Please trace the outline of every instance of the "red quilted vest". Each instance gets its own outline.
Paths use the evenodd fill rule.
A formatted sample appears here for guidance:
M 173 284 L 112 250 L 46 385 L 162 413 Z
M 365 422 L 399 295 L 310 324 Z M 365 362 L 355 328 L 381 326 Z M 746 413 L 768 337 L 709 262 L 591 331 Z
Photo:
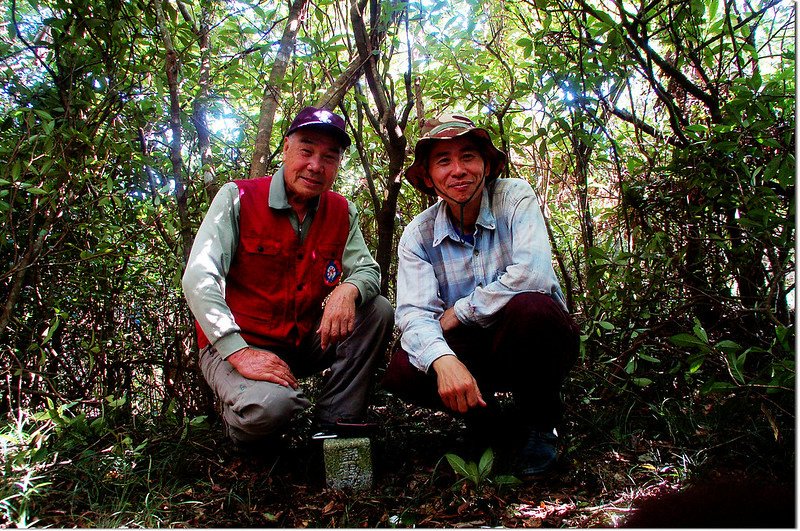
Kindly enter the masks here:
M 328 191 L 320 197 L 319 206 L 302 245 L 289 220 L 288 212 L 270 209 L 268 205 L 271 176 L 254 179 L 235 181 L 238 187 L 240 204 L 239 241 L 226 280 L 225 298 L 244 339 L 249 345 L 267 348 L 283 347 L 290 348 L 297 347 L 322 314 L 321 302 L 339 282 L 342 274 L 342 257 L 349 230 L 348 200 L 338 194 Z M 199 347 L 202 348 L 210 343 L 197 325 Z

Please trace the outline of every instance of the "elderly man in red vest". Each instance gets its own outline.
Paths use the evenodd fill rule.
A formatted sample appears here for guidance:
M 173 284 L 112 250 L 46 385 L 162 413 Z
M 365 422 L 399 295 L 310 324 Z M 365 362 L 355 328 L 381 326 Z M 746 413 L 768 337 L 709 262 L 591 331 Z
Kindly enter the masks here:
M 344 152 L 351 142 L 343 118 L 325 109 L 306 107 L 296 116 L 283 141 L 283 164 L 273 176 L 231 182 L 224 185 L 214 199 L 198 231 L 183 278 L 183 290 L 197 324 L 201 371 L 219 400 L 228 435 L 238 447 L 252 449 L 281 432 L 296 413 L 311 405 L 297 379 L 328 369 L 315 405 L 315 422 L 321 430 L 334 433 L 364 421 L 371 378 L 393 332 L 393 310 L 388 300 L 379 294 L 380 272 L 363 239 L 355 206 L 339 194 L 330 191 Z

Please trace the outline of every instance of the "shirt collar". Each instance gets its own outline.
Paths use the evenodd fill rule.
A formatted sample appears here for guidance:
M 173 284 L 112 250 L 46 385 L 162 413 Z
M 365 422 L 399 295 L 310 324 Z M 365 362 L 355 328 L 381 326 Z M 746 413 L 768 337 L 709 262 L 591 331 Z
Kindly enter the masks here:
M 291 208 L 287 197 L 284 176 L 284 167 L 282 164 L 272 177 L 269 193 L 268 203 L 271 208 L 279 210 L 287 210 Z M 319 202 L 319 198 L 316 198 L 309 209 L 314 211 L 318 208 Z
M 461 241 L 458 234 L 453 226 L 447 213 L 447 204 L 444 200 L 440 200 L 437 209 L 434 225 L 433 247 L 441 244 L 444 239 L 448 237 L 455 241 Z M 488 230 L 494 230 L 496 227 L 496 218 L 490 206 L 489 186 L 485 186 L 482 193 L 481 205 L 476 225 Z

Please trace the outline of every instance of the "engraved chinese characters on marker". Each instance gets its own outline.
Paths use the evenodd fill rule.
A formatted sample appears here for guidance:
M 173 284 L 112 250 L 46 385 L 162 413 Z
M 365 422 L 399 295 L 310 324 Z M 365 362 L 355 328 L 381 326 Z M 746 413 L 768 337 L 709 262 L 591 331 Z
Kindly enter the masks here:
M 338 438 L 325 440 L 323 444 L 327 484 L 331 487 L 341 489 L 347 487 L 357 489 L 367 489 L 372 487 L 372 461 L 370 443 L 369 438 Z

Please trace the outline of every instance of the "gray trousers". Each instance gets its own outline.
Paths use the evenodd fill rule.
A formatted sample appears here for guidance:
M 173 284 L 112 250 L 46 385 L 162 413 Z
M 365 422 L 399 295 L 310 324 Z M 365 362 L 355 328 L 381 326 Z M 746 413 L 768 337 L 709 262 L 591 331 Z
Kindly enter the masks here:
M 393 308 L 387 299 L 379 296 L 356 309 L 356 319 L 353 333 L 342 341 L 322 351 L 318 334 L 313 334 L 295 351 L 272 351 L 288 363 L 296 378 L 300 378 L 330 369 L 324 380 L 315 409 L 315 420 L 320 423 L 334 423 L 338 420 L 352 421 L 362 419 L 368 404 L 368 395 L 377 363 L 383 356 L 393 333 Z M 301 387 L 294 389 L 269 382 L 253 380 L 241 376 L 228 361 L 224 360 L 211 345 L 200 351 L 200 367 L 205 379 L 218 398 L 223 419 L 227 427 L 228 434 L 235 443 L 255 442 L 279 431 L 300 411 L 311 406 Z

